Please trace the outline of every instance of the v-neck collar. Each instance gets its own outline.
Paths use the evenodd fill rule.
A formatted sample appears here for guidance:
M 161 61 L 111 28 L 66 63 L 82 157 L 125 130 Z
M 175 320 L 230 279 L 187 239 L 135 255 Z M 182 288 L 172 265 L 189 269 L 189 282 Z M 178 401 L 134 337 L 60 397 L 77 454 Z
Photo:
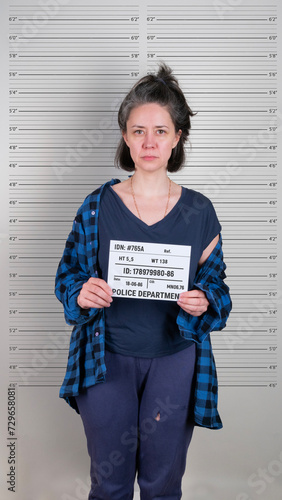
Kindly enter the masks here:
M 150 229 L 154 229 L 157 225 L 162 224 L 162 223 L 167 221 L 167 220 L 174 212 L 177 208 L 182 199 L 184 195 L 184 190 L 182 186 L 181 190 L 181 194 L 175 205 L 172 208 L 166 215 L 166 216 L 161 219 L 153 224 L 149 225 L 143 221 L 132 212 L 125 204 L 120 197 L 112 187 L 110 185 L 109 189 L 114 195 L 123 211 L 131 218 L 135 220 L 135 222 L 142 226 L 143 227 L 145 227 L 150 230 Z

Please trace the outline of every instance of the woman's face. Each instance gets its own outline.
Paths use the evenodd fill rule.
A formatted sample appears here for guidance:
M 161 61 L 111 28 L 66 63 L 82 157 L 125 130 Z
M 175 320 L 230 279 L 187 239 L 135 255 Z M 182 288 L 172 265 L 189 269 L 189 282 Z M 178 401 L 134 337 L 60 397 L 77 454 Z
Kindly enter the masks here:
M 167 108 L 155 103 L 148 103 L 133 109 L 130 114 L 128 119 L 126 132 L 123 133 L 123 137 L 130 150 L 131 157 L 135 165 L 135 170 L 156 171 L 160 169 L 166 170 L 167 166 L 172 150 L 177 144 L 181 135 L 181 131 L 176 132 L 173 122 Z

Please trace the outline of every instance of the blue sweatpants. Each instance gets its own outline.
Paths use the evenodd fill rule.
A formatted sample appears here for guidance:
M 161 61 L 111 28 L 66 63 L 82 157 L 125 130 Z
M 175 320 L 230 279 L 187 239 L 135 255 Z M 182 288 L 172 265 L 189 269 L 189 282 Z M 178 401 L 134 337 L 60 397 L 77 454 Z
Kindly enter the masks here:
M 105 360 L 107 368 L 106 381 L 91 387 L 81 394 L 76 399 L 86 434 L 88 450 L 91 460 L 91 489 L 88 500 L 133 500 L 134 484 L 136 473 L 140 491 L 141 500 L 178 500 L 182 497 L 181 482 L 185 469 L 187 452 L 194 428 L 192 416 L 193 410 L 193 394 L 196 350 L 193 344 L 187 348 L 177 353 L 167 356 L 155 358 L 143 358 L 126 356 L 106 351 Z

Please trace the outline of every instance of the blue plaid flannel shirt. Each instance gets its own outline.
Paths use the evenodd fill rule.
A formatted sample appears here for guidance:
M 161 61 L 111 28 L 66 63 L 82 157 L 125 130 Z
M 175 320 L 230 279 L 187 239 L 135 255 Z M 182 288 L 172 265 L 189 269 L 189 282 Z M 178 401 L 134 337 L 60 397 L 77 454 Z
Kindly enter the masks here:
M 59 396 L 63 398 L 78 412 L 75 398 L 83 389 L 106 380 L 106 368 L 104 359 L 105 339 L 105 332 L 104 309 L 92 309 L 84 310 L 77 305 L 77 298 L 83 284 L 91 277 L 97 276 L 98 223 L 100 200 L 104 189 L 120 181 L 113 179 L 88 195 L 79 209 L 74 220 L 72 230 L 67 239 L 63 255 L 58 266 L 55 282 L 55 294 L 63 305 L 66 322 L 74 327 L 71 335 L 67 367 L 65 377 L 61 387 Z M 196 378 L 194 401 L 194 421 L 195 425 L 218 429 L 223 426 L 217 409 L 218 387 L 216 369 L 209 333 L 214 330 L 221 330 L 225 327 L 227 319 L 231 310 L 231 301 L 228 287 L 224 282 L 226 268 L 223 259 L 221 235 L 220 240 L 209 257 L 199 270 L 194 283 L 195 288 L 203 290 L 206 294 L 210 304 L 208 310 L 199 317 L 191 316 L 181 309 L 177 318 L 177 323 L 181 334 L 187 339 L 193 340 L 197 345 Z

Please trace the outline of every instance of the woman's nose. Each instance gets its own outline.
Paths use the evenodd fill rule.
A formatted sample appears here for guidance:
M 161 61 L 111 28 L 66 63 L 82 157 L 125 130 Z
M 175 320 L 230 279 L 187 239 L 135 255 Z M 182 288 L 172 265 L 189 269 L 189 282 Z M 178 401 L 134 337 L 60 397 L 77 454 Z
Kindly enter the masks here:
M 151 148 L 155 147 L 155 141 L 153 133 L 147 132 L 144 137 L 143 147 L 147 148 Z

